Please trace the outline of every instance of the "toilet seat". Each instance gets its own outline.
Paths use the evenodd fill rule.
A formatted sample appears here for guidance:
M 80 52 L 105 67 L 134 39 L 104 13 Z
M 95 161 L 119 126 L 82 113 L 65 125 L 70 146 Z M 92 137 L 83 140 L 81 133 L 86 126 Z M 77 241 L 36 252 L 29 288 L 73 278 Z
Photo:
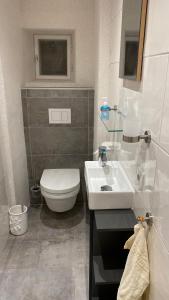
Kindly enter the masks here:
M 52 195 L 53 193 L 55 196 L 55 200 L 58 193 L 61 197 L 60 193 L 61 194 L 71 194 L 71 192 L 75 192 L 75 191 L 79 190 L 80 182 L 80 174 L 79 169 L 48 169 L 44 170 L 40 181 L 41 189 L 42 191 L 48 195 L 53 198 Z
M 58 193 L 53 194 L 55 193 L 51 193 L 47 192 L 41 188 L 41 192 L 44 197 L 46 198 L 50 198 L 52 200 L 58 200 L 67 199 L 73 197 L 78 194 L 78 193 L 80 189 L 80 183 L 77 188 L 74 190 L 70 192 L 66 193 L 62 193 L 62 194 L 60 193 L 56 194 Z

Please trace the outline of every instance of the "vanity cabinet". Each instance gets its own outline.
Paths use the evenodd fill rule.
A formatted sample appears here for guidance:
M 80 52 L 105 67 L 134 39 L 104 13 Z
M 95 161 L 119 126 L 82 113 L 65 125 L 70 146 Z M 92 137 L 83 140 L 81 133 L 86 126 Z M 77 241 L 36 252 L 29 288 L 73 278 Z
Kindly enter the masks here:
M 124 245 L 126 241 L 133 233 L 133 228 L 136 223 L 136 219 L 134 214 L 131 209 L 115 209 L 111 210 L 98 210 L 90 211 L 90 255 L 89 278 L 89 300 L 116 300 L 118 287 L 122 276 L 128 254 L 128 250 L 124 250 Z

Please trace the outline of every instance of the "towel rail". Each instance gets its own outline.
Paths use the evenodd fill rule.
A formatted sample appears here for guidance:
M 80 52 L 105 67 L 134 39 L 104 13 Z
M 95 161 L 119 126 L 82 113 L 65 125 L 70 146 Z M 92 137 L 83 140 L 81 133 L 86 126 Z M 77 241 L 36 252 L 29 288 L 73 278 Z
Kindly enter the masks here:
M 137 217 L 137 221 L 142 223 L 145 222 L 150 226 L 153 224 L 153 215 L 152 217 L 151 213 L 147 212 L 145 217 L 143 216 L 139 216 Z

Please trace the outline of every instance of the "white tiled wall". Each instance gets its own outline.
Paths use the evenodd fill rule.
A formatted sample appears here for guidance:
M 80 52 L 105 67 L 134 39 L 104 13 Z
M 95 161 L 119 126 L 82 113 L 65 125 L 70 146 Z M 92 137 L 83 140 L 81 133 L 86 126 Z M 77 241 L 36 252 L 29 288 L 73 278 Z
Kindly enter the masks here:
M 169 4 L 169 0 L 149 0 L 147 25 L 143 67 L 143 74 L 141 84 L 136 84 L 125 80 L 122 82 L 118 77 L 121 22 L 121 7 L 122 1 L 110 0 L 113 9 L 112 16 L 112 30 L 109 67 L 110 67 L 109 91 L 112 103 L 118 103 L 120 99 L 121 89 L 125 90 L 123 97 L 129 96 L 134 98 L 130 100 L 129 105 L 133 105 L 133 100 L 137 101 L 142 129 L 151 129 L 153 140 L 149 148 L 144 142 L 133 148 L 128 145 L 128 156 L 132 161 L 123 163 L 126 169 L 133 182 L 136 186 L 137 191 L 133 207 L 136 214 L 145 214 L 146 211 L 150 211 L 154 216 L 154 224 L 149 233 L 149 251 L 151 271 L 151 280 L 150 289 L 147 300 L 165 300 L 169 299 L 169 235 L 169 153 L 169 56 L 169 17 L 168 19 Z M 141 170 L 142 177 L 140 183 L 137 182 L 136 173 L 137 169 Z
M 147 25 L 142 80 L 141 84 L 135 84 L 125 81 L 122 84 L 126 94 L 137 98 L 142 129 L 151 129 L 153 140 L 149 148 L 144 142 L 136 147 L 136 155 L 133 151 L 133 160 L 130 165 L 137 165 L 129 169 L 128 173 L 137 186 L 137 191 L 135 201 L 133 205 L 136 214 L 145 214 L 146 211 L 150 211 L 155 216 L 154 220 L 154 224 L 149 234 L 149 251 L 151 271 L 151 282 L 149 294 L 147 299 L 152 300 L 164 300 L 169 299 L 169 277 L 168 273 L 169 263 L 169 183 L 169 123 L 169 34 L 168 36 L 169 22 L 168 14 L 169 8 L 169 0 L 149 0 Z M 120 38 L 121 22 L 116 20 L 121 19 L 121 10 L 119 10 L 119 3 L 115 6 L 116 1 L 112 1 L 114 10 L 113 29 L 112 44 L 110 65 L 110 69 L 114 68 L 117 71 L 111 72 L 110 83 L 110 93 L 112 102 L 117 103 L 120 93 L 118 89 L 122 86 L 118 77 L 119 60 L 118 57 Z M 136 174 L 137 167 L 141 168 L 142 176 L 141 183 L 137 183 Z M 152 188 L 152 192 L 147 190 Z M 131 101 L 130 105 L 134 104 Z

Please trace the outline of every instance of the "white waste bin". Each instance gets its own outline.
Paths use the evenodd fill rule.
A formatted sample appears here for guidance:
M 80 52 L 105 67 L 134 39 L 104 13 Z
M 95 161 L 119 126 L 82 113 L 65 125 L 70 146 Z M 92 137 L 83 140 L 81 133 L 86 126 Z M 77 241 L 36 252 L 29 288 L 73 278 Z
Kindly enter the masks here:
M 22 235 L 27 231 L 28 225 L 27 207 L 24 205 L 13 205 L 9 210 L 9 220 L 10 232 L 14 235 Z

